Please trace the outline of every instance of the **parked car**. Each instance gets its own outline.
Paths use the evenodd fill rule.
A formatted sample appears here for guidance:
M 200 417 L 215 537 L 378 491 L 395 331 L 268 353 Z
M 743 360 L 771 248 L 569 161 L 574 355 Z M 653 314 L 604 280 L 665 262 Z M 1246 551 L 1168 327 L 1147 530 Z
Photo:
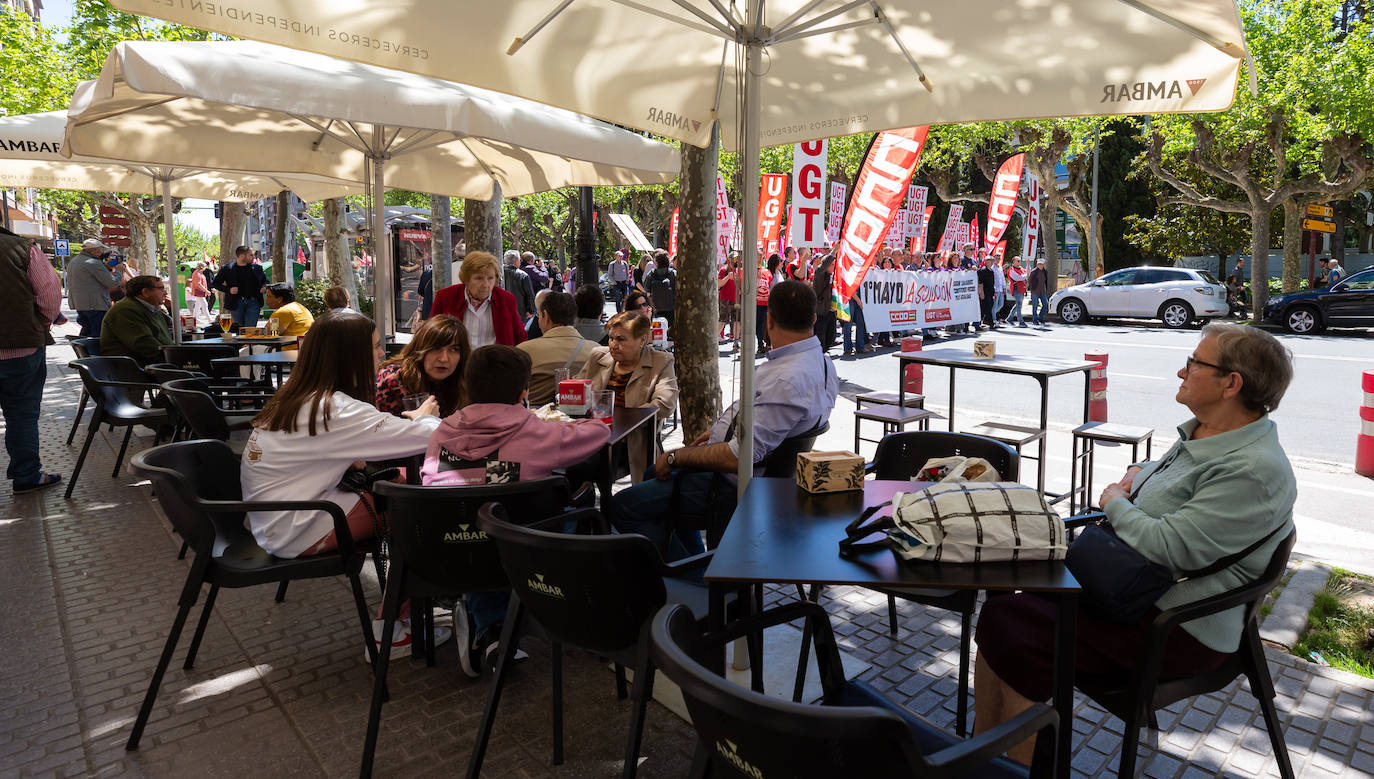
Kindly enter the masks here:
M 1341 280 L 1331 287 L 1278 295 L 1269 299 L 1264 310 L 1264 320 L 1284 327 L 1291 332 L 1301 334 L 1321 332 L 1325 327 L 1374 327 L 1374 267 L 1353 274 Z
M 1226 287 L 1208 272 L 1185 268 L 1143 266 L 1114 271 L 1090 282 L 1069 287 L 1054 293 L 1050 300 L 1050 312 L 1068 324 L 1084 323 L 1094 317 L 1121 317 L 1159 319 L 1169 328 L 1182 328 L 1195 320 L 1228 315 L 1228 308 Z

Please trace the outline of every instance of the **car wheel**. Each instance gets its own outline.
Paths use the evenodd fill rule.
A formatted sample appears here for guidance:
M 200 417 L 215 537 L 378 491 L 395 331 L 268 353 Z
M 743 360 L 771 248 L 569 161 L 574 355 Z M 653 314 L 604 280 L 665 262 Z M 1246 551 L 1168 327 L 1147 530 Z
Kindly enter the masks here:
M 1084 322 L 1087 318 L 1087 312 L 1081 301 L 1076 298 L 1067 298 L 1059 304 L 1058 313 L 1061 321 L 1067 324 L 1078 324 Z
M 1306 334 L 1318 332 L 1324 327 L 1319 312 L 1314 307 L 1304 305 L 1291 308 L 1284 316 L 1284 322 L 1286 329 L 1295 334 Z
M 1185 302 L 1177 300 L 1172 300 L 1165 303 L 1160 309 L 1159 318 L 1163 320 L 1165 326 L 1174 329 L 1180 329 L 1187 326 L 1192 321 L 1194 314 L 1193 309 Z

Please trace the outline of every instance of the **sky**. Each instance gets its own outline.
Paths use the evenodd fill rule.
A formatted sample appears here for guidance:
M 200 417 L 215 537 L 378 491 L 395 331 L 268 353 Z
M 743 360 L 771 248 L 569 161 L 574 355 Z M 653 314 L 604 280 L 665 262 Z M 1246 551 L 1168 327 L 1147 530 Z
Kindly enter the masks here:
M 188 199 L 183 202 L 182 210 L 174 216 L 178 224 L 193 226 L 202 232 L 212 236 L 219 235 L 219 220 L 213 216 L 213 201 L 194 199 Z M 43 6 L 40 17 L 44 25 L 50 27 L 70 27 L 73 10 L 73 0 L 43 0 Z

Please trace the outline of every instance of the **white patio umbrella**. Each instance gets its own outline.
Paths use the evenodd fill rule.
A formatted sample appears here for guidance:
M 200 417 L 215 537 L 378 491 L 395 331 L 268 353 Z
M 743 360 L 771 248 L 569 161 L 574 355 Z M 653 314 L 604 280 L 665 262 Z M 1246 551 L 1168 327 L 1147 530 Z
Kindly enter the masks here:
M 143 165 L 78 155 L 64 157 L 60 152 L 68 118 L 66 110 L 0 117 L 0 186 L 96 191 L 162 196 L 166 235 L 165 240 L 172 300 L 179 300 L 175 238 L 172 228 L 171 197 L 190 197 L 232 202 L 252 202 L 289 189 L 308 202 L 362 192 L 362 185 L 315 176 L 302 175 L 290 176 L 209 170 L 176 166 Z M 174 328 L 175 339 L 180 342 L 180 328 Z
M 490 198 L 496 183 L 506 195 L 515 196 L 569 186 L 670 183 L 677 175 L 680 154 L 668 144 L 571 112 L 485 90 L 250 41 L 223 42 L 124 42 L 113 48 L 97 80 L 79 84 L 70 107 L 65 151 L 163 164 L 311 174 L 370 184 L 378 203 L 386 186 L 478 199 Z M 381 209 L 374 207 L 373 234 L 378 240 L 376 317 L 386 333 L 391 331 L 392 270 Z
M 744 235 L 756 232 L 759 146 L 924 124 L 1066 116 L 1219 111 L 1230 106 L 1245 48 L 1234 0 L 653 0 L 394 0 L 382 4 L 365 0 L 238 0 L 231 9 L 208 3 L 169 3 L 164 0 L 111 0 L 119 8 L 205 29 L 452 79 L 529 98 L 704 146 L 709 142 L 712 121 L 720 120 L 723 145 L 742 152 L 744 202 L 741 211 Z M 739 489 L 748 481 L 752 461 L 753 319 L 744 319 Z M 744 289 L 752 289 L 757 273 L 754 241 L 744 241 Z M 463 46 L 451 45 L 453 29 L 463 30 Z

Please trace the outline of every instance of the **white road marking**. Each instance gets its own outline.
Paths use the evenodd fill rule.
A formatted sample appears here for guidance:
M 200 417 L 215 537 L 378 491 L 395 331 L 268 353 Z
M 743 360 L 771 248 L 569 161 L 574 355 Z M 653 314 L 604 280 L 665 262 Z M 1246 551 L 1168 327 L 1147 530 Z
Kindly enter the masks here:
M 1040 341 L 1109 346 L 1113 347 L 1158 349 L 1180 351 L 1192 351 L 1196 346 L 1172 346 L 1157 344 L 1106 341 L 1086 339 L 1064 339 L 1044 337 L 1035 339 Z M 1369 364 L 1372 360 L 1365 358 L 1343 357 L 1305 354 L 1294 352 L 1295 358 L 1361 363 Z

